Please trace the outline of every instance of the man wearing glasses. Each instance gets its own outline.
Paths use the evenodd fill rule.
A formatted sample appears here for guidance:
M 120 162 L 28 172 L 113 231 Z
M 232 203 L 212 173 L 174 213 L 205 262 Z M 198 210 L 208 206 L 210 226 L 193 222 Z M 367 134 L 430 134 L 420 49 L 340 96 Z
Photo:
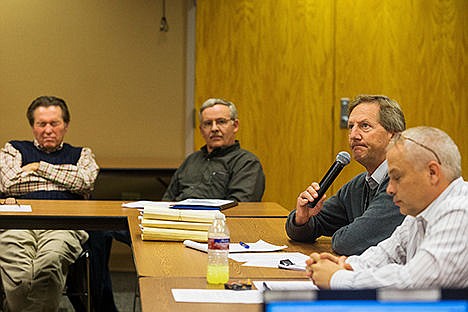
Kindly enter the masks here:
M 261 164 L 257 157 L 250 152 L 241 148 L 235 136 L 239 129 L 239 121 L 236 107 L 233 103 L 220 99 L 209 99 L 201 106 L 199 114 L 200 131 L 206 143 L 200 150 L 188 156 L 175 173 L 163 197 L 164 201 L 178 201 L 189 198 L 200 198 L 229 199 L 239 201 L 261 201 L 264 192 L 265 178 Z
M 321 254 L 313 253 L 308 261 L 308 276 L 321 288 L 424 288 L 468 288 L 468 268 L 467 264 L 468 252 L 468 184 L 461 176 L 461 156 L 455 143 L 444 131 L 430 127 L 417 127 L 406 130 L 401 136 L 396 136 L 390 145 L 387 153 L 388 167 L 390 179 L 387 190 L 402 213 L 406 216 L 403 222 L 390 237 L 377 245 L 366 250 L 361 256 L 337 257 L 327 253 Z
M 369 247 L 374 245 L 387 238 L 402 221 L 404 217 L 393 203 L 391 197 L 384 192 L 389 180 L 387 173 L 386 149 L 392 137 L 405 129 L 405 119 L 398 103 L 385 96 L 379 95 L 360 95 L 349 105 L 348 138 L 353 158 L 366 168 L 367 172 L 360 174 L 347 183 L 338 191 L 336 195 L 325 201 L 325 195 L 314 208 L 309 208 L 307 204 L 316 200 L 319 184 L 315 182 L 297 197 L 296 209 L 291 212 L 286 222 L 286 230 L 289 237 L 298 241 L 313 242 L 322 235 L 332 236 L 332 247 L 335 252 L 342 255 L 351 255 L 360 254 Z
M 9 141 L 0 152 L 0 186 L 3 193 L 8 196 L 31 199 L 83 199 L 88 197 L 93 188 L 99 169 L 89 148 L 75 147 L 63 142 L 70 120 L 70 115 L 67 105 L 62 99 L 50 96 L 41 96 L 33 101 L 26 112 L 34 137 L 34 141 Z M 7 311 L 56 311 L 63 291 L 69 264 L 73 263 L 83 250 L 81 246 L 89 237 L 85 231 L 63 230 L 0 230 L 0 272 L 6 296 Z

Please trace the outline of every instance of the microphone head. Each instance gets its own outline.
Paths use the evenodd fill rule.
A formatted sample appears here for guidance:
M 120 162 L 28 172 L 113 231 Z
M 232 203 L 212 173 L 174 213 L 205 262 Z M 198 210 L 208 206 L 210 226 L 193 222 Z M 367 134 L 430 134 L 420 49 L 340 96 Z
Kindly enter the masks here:
M 336 161 L 340 163 L 344 166 L 348 165 L 350 162 L 351 161 L 351 157 L 349 153 L 345 151 L 342 151 L 338 153 L 336 157 Z

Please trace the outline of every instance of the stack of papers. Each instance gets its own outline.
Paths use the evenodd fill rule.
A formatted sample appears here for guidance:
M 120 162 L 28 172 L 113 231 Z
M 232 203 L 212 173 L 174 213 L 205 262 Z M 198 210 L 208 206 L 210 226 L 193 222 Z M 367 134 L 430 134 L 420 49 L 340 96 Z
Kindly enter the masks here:
M 203 210 L 222 210 L 239 205 L 236 201 L 232 200 L 210 199 L 187 199 L 182 201 L 177 202 L 172 205 L 171 204 L 171 208 L 180 209 Z
M 170 209 L 168 202 L 163 205 L 144 205 L 142 215 L 140 219 L 142 231 L 142 240 L 149 240 L 172 241 L 183 241 L 187 239 L 198 242 L 207 242 L 208 236 L 208 230 L 213 221 L 215 214 L 219 213 L 218 211 L 208 210 L 188 210 Z
M 187 199 L 182 201 L 176 202 L 166 202 L 144 201 L 139 201 L 126 203 L 122 204 L 122 207 L 129 208 L 138 208 L 142 209 L 145 207 L 160 207 L 178 209 L 203 210 L 222 210 L 239 205 L 235 200 L 209 199 Z

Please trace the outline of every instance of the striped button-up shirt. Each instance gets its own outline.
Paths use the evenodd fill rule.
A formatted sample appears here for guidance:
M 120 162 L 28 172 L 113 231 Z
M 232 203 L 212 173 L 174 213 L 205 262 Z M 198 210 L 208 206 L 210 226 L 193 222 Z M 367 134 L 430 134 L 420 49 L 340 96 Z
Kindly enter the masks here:
M 389 238 L 365 251 L 362 255 L 349 257 L 347 261 L 353 267 L 353 271 L 339 270 L 333 274 L 330 283 L 331 289 L 364 288 L 379 288 L 383 287 L 402 288 L 428 288 L 432 287 L 459 288 L 468 287 L 468 183 L 459 177 L 423 211 L 415 217 L 407 216 L 402 223 Z

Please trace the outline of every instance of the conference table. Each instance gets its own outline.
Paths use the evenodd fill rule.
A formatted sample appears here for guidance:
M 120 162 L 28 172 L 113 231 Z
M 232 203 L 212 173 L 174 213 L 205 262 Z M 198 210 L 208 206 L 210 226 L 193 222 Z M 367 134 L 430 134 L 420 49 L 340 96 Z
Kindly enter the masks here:
M 122 208 L 122 201 L 102 201 L 20 200 L 20 205 L 31 205 L 33 212 L 0 212 L 0 229 L 36 229 L 40 228 L 49 229 L 121 230 L 130 230 L 133 256 L 138 277 L 142 310 L 146 312 L 155 310 L 168 311 L 192 311 L 199 308 L 204 310 L 219 307 L 224 311 L 232 311 L 241 309 L 247 311 L 260 311 L 261 304 L 245 304 L 175 303 L 171 293 L 171 288 L 223 288 L 223 285 L 210 285 L 205 282 L 207 253 L 185 247 L 181 242 L 153 241 L 142 241 L 139 223 L 139 210 L 132 208 Z M 267 202 L 259 203 L 241 203 L 237 206 L 223 211 L 226 216 L 231 235 L 231 241 L 255 242 L 260 239 L 276 245 L 287 245 L 286 252 L 300 252 L 304 254 L 331 251 L 330 238 L 322 238 L 313 244 L 290 241 L 286 234 L 284 226 L 289 211 L 277 203 Z M 283 279 L 305 279 L 304 272 L 274 268 L 250 267 L 229 259 L 231 280 L 255 279 L 260 280 Z
M 125 202 L 119 201 L 81 200 L 18 200 L 18 204 L 23 205 L 31 205 L 33 212 L 4 212 L 0 211 L 0 229 L 73 229 L 96 230 L 128 230 L 128 216 L 139 216 L 139 211 L 134 208 L 125 208 L 121 205 Z M 248 218 L 251 217 L 266 218 L 277 217 L 285 217 L 290 212 L 278 204 L 273 202 L 265 202 L 255 203 L 240 203 L 234 208 L 223 210 L 223 213 L 228 217 Z

